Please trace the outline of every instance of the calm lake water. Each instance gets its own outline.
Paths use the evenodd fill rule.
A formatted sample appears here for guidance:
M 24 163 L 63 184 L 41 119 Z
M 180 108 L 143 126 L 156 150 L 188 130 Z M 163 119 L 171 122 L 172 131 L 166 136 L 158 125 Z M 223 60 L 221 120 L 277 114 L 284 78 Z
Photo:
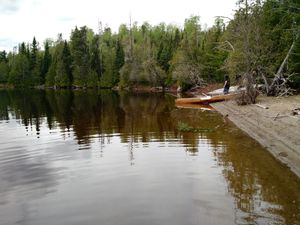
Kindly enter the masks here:
M 0 90 L 0 225 L 20 224 L 25 225 L 169 225 L 250 224 L 300 224 L 300 180 L 285 167 L 272 158 L 268 152 L 216 112 L 196 109 L 179 109 L 174 106 L 174 98 L 168 95 L 117 93 L 109 91 L 12 91 Z M 180 131 L 185 125 L 194 128 L 189 132 Z

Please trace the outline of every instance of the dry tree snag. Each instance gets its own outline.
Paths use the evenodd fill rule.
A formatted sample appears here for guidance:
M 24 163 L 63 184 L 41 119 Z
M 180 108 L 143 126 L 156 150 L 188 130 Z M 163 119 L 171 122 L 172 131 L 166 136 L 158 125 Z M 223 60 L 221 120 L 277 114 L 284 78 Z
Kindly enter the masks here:
M 263 79 L 265 84 L 266 94 L 269 96 L 275 96 L 292 95 L 293 91 L 288 85 L 288 82 L 294 74 L 286 74 L 286 76 L 283 72 L 284 68 L 288 61 L 288 59 L 292 52 L 295 45 L 295 41 L 294 41 L 291 46 L 286 56 L 281 64 L 270 85 L 269 84 L 266 78 L 263 73 L 261 75 Z M 299 36 L 297 36 L 296 41 L 298 37 Z

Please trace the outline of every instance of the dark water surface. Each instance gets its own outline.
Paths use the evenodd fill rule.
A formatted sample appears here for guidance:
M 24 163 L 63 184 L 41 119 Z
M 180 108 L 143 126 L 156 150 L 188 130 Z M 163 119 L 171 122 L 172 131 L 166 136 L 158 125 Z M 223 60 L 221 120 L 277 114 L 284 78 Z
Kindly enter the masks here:
M 25 225 L 147 225 L 250 224 L 300 224 L 300 180 L 275 160 L 255 142 L 215 112 L 192 109 L 178 109 L 174 107 L 174 99 L 168 95 L 154 94 L 119 94 L 108 91 L 9 91 L 1 90 L 0 98 L 0 225 L 20 224 Z M 180 131 L 183 125 L 192 127 L 191 132 Z

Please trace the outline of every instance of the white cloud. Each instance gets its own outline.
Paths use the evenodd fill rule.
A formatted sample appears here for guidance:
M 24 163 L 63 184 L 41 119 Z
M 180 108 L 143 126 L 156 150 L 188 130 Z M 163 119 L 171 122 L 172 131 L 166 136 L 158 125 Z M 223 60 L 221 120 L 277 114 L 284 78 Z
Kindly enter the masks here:
M 21 1 L 23 0 L 0 0 L 0 10 L 1 14 L 11 14 L 17 12 L 21 4 Z
M 140 25 L 143 21 L 148 21 L 152 26 L 161 22 L 172 23 L 182 25 L 185 19 L 192 15 L 199 15 L 201 18 L 201 23 L 211 26 L 215 16 L 232 16 L 236 0 L 187 0 L 183 1 L 165 0 L 138 0 L 111 0 L 107 1 L 95 0 L 74 1 L 68 0 L 53 0 L 49 1 L 45 0 L 0 0 L 0 4 L 5 2 L 7 7 L 0 7 L 0 23 L 1 31 L 0 38 L 0 49 L 12 50 L 13 46 L 23 41 L 28 42 L 32 41 L 33 36 L 36 36 L 37 40 L 42 42 L 47 38 L 56 38 L 58 33 L 63 33 L 64 38 L 69 38 L 70 32 L 76 26 L 81 26 L 86 25 L 96 31 L 99 20 L 111 27 L 113 31 L 117 31 L 119 25 L 123 23 L 128 23 L 130 12 L 134 21 L 138 21 Z M 2 42 L 1 39 L 7 40 Z M 5 12 L 9 11 L 9 13 L 2 13 Z

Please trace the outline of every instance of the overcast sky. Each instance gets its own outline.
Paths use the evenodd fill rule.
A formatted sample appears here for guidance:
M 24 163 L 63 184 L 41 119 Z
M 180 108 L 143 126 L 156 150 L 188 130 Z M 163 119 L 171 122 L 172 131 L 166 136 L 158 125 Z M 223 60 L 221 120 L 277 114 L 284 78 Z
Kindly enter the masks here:
M 0 0 L 0 50 L 12 50 L 14 46 L 23 41 L 31 43 L 34 35 L 41 45 L 46 38 L 51 38 L 56 39 L 58 33 L 63 33 L 63 38 L 68 39 L 71 31 L 76 26 L 81 26 L 86 25 L 96 31 L 98 26 L 98 20 L 102 21 L 103 25 L 111 27 L 114 32 L 118 30 L 119 25 L 123 23 L 129 24 L 129 16 L 131 13 L 132 21 L 137 21 L 140 26 L 144 20 L 155 26 L 161 22 L 176 24 L 182 26 L 184 20 L 192 15 L 196 15 L 200 16 L 202 25 L 212 26 L 215 16 L 223 16 L 232 17 L 233 11 L 236 7 L 236 0 Z

